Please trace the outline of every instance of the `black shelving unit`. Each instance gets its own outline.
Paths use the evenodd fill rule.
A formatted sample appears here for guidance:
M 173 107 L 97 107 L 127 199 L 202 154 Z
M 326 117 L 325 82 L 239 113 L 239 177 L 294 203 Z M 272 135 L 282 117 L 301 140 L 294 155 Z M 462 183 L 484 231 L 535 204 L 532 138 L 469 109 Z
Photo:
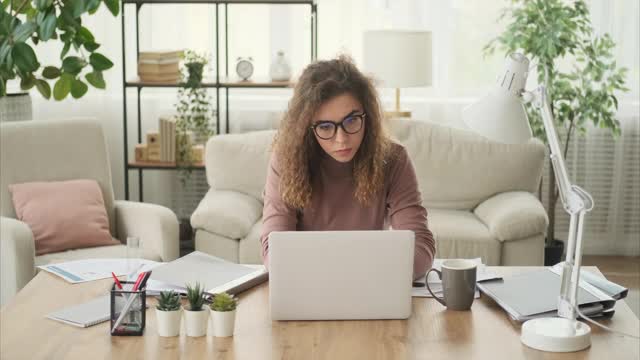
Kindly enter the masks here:
M 136 92 L 137 114 L 137 135 L 138 143 L 142 143 L 141 98 L 141 92 L 143 88 L 175 88 L 179 86 L 177 82 L 157 83 L 143 82 L 136 78 L 128 79 L 126 72 L 126 58 L 125 15 L 128 8 L 135 7 L 136 46 L 136 61 L 138 58 L 140 49 L 139 44 L 139 12 L 143 5 L 148 4 L 210 4 L 215 5 L 215 79 L 204 79 L 203 88 L 215 88 L 216 114 L 216 133 L 220 135 L 220 104 L 221 98 L 220 89 L 224 89 L 225 113 L 225 132 L 229 132 L 229 90 L 235 88 L 286 88 L 292 85 L 288 82 L 255 81 L 231 81 L 229 76 L 228 39 L 228 11 L 229 5 L 263 4 L 280 5 L 306 5 L 310 6 L 311 22 L 311 61 L 317 60 L 317 26 L 318 22 L 317 5 L 314 0 L 286 0 L 282 1 L 274 0 L 269 1 L 241 0 L 123 0 L 121 15 L 122 56 L 123 62 L 122 76 L 123 88 L 123 123 L 124 151 L 125 199 L 129 200 L 130 196 L 129 185 L 129 171 L 138 170 L 139 201 L 143 201 L 143 171 L 151 169 L 156 170 L 172 170 L 176 169 L 175 165 L 149 162 L 141 163 L 129 162 L 129 155 L 128 134 L 129 126 L 127 117 L 127 91 L 134 88 Z M 220 7 L 224 7 L 224 27 L 225 31 L 224 42 L 224 76 L 221 76 L 220 69 L 221 64 L 220 52 L 219 15 Z M 192 169 L 204 169 L 204 164 L 195 164 Z

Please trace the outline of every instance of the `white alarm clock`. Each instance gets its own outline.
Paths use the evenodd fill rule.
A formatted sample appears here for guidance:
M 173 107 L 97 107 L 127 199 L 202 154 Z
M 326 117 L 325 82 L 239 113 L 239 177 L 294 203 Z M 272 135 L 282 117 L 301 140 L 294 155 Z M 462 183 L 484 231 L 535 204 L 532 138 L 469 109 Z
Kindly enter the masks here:
M 248 80 L 252 75 L 254 70 L 254 67 L 252 61 L 253 61 L 251 57 L 245 58 L 237 57 L 236 71 L 239 77 L 244 81 Z

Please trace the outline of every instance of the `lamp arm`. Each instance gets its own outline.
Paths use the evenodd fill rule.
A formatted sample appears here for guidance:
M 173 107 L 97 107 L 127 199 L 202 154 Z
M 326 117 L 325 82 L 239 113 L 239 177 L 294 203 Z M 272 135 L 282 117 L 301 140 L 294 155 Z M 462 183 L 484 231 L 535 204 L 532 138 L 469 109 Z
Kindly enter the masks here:
M 560 197 L 565 210 L 571 217 L 567 245 L 567 253 L 563 268 L 560 294 L 558 300 L 558 315 L 563 318 L 576 319 L 578 302 L 577 301 L 582 252 L 582 239 L 585 214 L 593 209 L 593 199 L 590 194 L 570 181 L 562 153 L 545 87 L 541 85 L 532 93 L 523 94 L 524 101 L 533 100 L 533 104 L 541 113 L 544 127 L 550 149 L 550 157 L 555 175 Z

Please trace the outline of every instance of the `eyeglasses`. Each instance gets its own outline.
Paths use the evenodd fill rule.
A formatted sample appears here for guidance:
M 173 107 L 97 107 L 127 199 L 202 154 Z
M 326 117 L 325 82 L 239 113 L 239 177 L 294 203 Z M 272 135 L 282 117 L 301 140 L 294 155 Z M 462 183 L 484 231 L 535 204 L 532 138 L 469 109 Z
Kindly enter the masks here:
M 359 114 L 350 114 L 338 123 L 330 121 L 319 121 L 310 127 L 318 137 L 324 140 L 330 140 L 336 135 L 338 127 L 341 127 L 345 133 L 350 134 L 358 133 L 362 128 L 366 114 L 364 112 Z

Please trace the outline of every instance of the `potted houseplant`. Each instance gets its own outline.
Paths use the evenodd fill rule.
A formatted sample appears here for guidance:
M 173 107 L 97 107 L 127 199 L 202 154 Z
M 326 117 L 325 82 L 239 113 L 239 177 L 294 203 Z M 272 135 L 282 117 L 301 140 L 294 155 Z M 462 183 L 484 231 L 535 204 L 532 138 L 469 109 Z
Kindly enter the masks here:
M 497 47 L 509 53 L 519 51 L 535 62 L 538 82 L 546 86 L 556 127 L 564 143 L 564 158 L 566 159 L 571 140 L 578 134 L 585 135 L 589 121 L 596 127 L 609 129 L 613 136 L 618 137 L 621 131 L 619 122 L 615 117 L 618 106 L 616 94 L 621 91 L 628 91 L 624 84 L 627 69 L 617 67 L 613 54 L 615 44 L 609 35 L 595 35 L 590 22 L 588 7 L 582 0 L 575 1 L 551 0 L 538 1 L 514 0 L 512 6 L 504 10 L 499 20 L 508 19 L 509 23 L 503 33 L 485 46 L 485 54 L 492 54 Z M 553 167 L 549 165 L 549 172 L 547 208 L 549 219 L 545 248 L 545 265 L 553 265 L 561 260 L 565 243 L 555 238 L 555 210 L 559 194 Z M 541 115 L 528 103 L 526 108 L 533 135 L 548 145 Z M 573 64 L 570 69 L 562 66 L 568 60 Z M 540 183 L 539 197 L 542 188 Z
M 215 295 L 210 306 L 213 325 L 213 332 L 215 337 L 228 337 L 232 336 L 234 331 L 237 300 L 233 295 L 224 292 Z
M 158 301 L 158 305 L 156 306 L 157 324 L 158 332 L 159 336 L 168 337 L 178 336 L 180 332 L 180 323 L 182 310 L 180 298 L 179 294 L 172 290 L 170 291 L 164 291 L 160 293 L 160 297 Z
M 115 17 L 119 12 L 120 0 L 77 0 L 71 1 L 31 0 L 2 1 L 0 15 L 0 98 L 7 96 L 7 84 L 9 80 L 20 78 L 20 88 L 25 92 L 35 87 L 47 100 L 52 96 L 57 100 L 62 100 L 70 94 L 75 98 L 81 98 L 88 90 L 87 83 L 97 88 L 104 89 L 106 85 L 102 73 L 114 65 L 108 58 L 97 51 L 100 46 L 89 29 L 83 25 L 82 16 L 87 13 L 94 14 L 103 3 Z M 42 42 L 59 42 L 62 46 L 60 56 L 61 64 L 41 64 L 33 48 Z M 55 81 L 53 90 L 48 81 Z
M 196 282 L 195 286 L 187 285 L 187 297 L 189 304 L 189 308 L 185 310 L 185 320 L 186 332 L 188 336 L 197 337 L 204 336 L 207 330 L 208 312 L 203 308 L 204 302 L 204 291 L 200 284 Z
M 183 78 L 178 91 L 178 100 L 175 106 L 177 112 L 176 131 L 176 162 L 181 171 L 183 185 L 190 175 L 193 163 L 192 154 L 192 145 L 203 144 L 214 134 L 214 121 L 216 114 L 211 97 L 208 93 L 207 88 L 203 87 L 204 69 L 208 62 L 206 56 L 187 49 L 183 56 Z

